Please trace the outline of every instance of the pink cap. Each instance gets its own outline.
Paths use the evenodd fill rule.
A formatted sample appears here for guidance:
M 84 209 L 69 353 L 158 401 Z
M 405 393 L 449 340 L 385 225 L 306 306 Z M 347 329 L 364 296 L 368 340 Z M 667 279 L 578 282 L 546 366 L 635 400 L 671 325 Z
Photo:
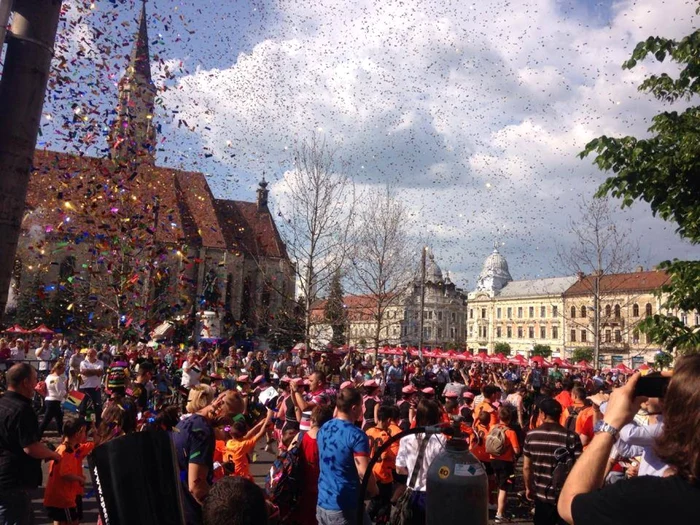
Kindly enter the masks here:
M 237 382 L 242 383 L 250 382 L 249 381 L 249 376 L 244 374 L 245 375 L 242 375 L 237 378 Z
M 346 388 L 350 388 L 354 387 L 354 383 L 351 381 L 344 381 L 340 386 L 340 390 L 342 390 Z
M 435 390 L 431 387 L 427 387 L 423 389 L 422 388 L 422 392 L 427 395 L 433 395 L 435 394 Z
M 253 380 L 253 384 L 259 384 L 265 382 L 265 379 L 264 375 L 259 375 Z
M 475 395 L 471 392 L 467 391 L 462 394 L 463 399 L 464 398 L 469 399 L 474 399 L 475 397 Z
M 281 377 L 279 381 L 281 383 L 289 383 L 291 382 L 291 378 L 289 376 L 285 375 Z
M 376 381 L 374 380 L 368 380 L 364 382 L 363 385 L 366 388 L 374 388 L 378 387 L 378 385 Z
M 451 391 L 447 393 L 446 392 L 444 397 L 447 399 L 454 399 L 458 398 L 458 394 L 456 392 L 452 391 Z
M 413 385 L 407 385 L 402 388 L 402 393 L 407 394 L 412 394 L 417 392 L 417 391 Z

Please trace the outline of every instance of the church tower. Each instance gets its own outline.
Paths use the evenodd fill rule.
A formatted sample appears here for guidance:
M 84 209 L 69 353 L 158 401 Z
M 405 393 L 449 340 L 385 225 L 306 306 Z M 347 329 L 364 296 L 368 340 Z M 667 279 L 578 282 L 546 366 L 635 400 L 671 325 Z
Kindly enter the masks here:
M 120 163 L 124 163 L 133 168 L 140 164 L 155 165 L 156 132 L 153 121 L 156 92 L 151 76 L 145 0 L 142 6 L 138 33 L 125 74 L 120 81 L 118 88 L 119 92 L 116 118 L 112 125 L 108 138 L 108 142 L 112 159 Z

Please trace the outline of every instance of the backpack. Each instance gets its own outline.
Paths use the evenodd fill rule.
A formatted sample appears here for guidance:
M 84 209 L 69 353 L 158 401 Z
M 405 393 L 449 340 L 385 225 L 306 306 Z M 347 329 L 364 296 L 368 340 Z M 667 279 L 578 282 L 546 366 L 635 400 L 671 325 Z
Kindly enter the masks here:
M 34 389 L 42 398 L 46 398 L 47 394 L 48 396 L 48 391 L 46 382 L 42 380 L 38 382 Z
M 568 415 L 566 420 L 564 426 L 568 431 L 575 432 L 576 426 L 576 420 L 582 409 L 580 408 L 575 408 L 572 406 L 568 408 Z
M 507 439 L 506 432 L 507 428 L 502 425 L 497 425 L 492 428 L 487 435 L 485 441 L 485 448 L 486 452 L 493 456 L 501 456 L 506 450 L 508 441 Z
M 300 450 L 298 445 L 282 453 L 274 462 L 270 469 L 265 481 L 265 493 L 268 499 L 279 508 L 280 522 L 284 521 L 296 507 L 300 496 L 302 482 L 300 478 L 301 473 L 300 464 Z
M 566 445 L 555 449 L 554 454 L 556 462 L 552 470 L 552 475 L 550 483 L 546 490 L 547 495 L 553 494 L 556 502 L 559 496 L 570 471 L 571 471 L 576 460 L 575 451 L 575 440 L 579 438 L 572 432 L 567 432 Z

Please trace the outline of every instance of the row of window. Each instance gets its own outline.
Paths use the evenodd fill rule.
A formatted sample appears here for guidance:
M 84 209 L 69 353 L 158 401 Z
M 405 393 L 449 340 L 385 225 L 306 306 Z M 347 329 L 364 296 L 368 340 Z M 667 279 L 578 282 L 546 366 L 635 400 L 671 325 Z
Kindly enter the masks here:
M 546 326 L 539 326 L 539 339 L 548 339 L 548 330 Z M 527 327 L 527 336 L 530 340 L 535 338 L 536 330 L 534 326 Z M 524 327 L 520 326 L 516 328 L 517 338 L 521 339 L 525 337 L 525 331 Z M 513 338 L 513 327 L 507 326 L 505 329 L 505 338 Z M 551 329 L 551 339 L 558 339 L 558 327 L 554 326 Z M 502 338 L 504 332 L 502 326 L 496 326 L 496 338 Z M 486 337 L 487 327 L 483 327 L 484 336 Z
M 442 327 L 438 327 L 436 331 L 436 337 L 438 340 L 443 338 L 445 333 L 449 333 L 449 337 L 452 341 L 457 339 L 458 331 L 456 327 L 450 327 L 448 331 L 444 332 Z M 423 332 L 423 336 L 426 341 L 428 341 L 432 338 L 433 334 L 431 327 L 424 327 Z M 402 337 L 407 337 L 409 334 L 409 328 L 407 325 L 403 325 L 401 331 Z M 417 336 L 419 328 L 415 325 L 411 331 L 413 336 Z M 462 330 L 461 333 L 463 339 L 464 333 Z
M 603 341 L 606 343 L 622 343 L 623 341 L 621 330 L 616 330 L 606 329 L 603 333 Z M 640 343 L 640 334 L 638 330 L 635 330 L 632 334 L 631 342 L 634 344 Z M 580 342 L 588 342 L 588 330 L 580 330 Z M 577 342 L 577 330 L 573 328 L 570 332 L 570 342 Z M 645 334 L 645 343 L 650 344 L 650 338 L 648 334 Z
M 434 312 L 431 310 L 427 310 L 423 312 L 423 319 L 430 320 L 434 319 L 434 314 L 438 321 L 443 321 L 443 312 L 441 311 Z M 450 312 L 450 321 L 454 323 L 457 321 L 457 312 Z M 407 321 L 409 320 L 409 311 L 405 309 L 404 314 L 404 320 Z M 417 320 L 418 316 L 418 312 L 414 312 L 414 316 Z M 395 318 L 395 311 L 394 316 Z
M 539 318 L 547 318 L 547 307 L 543 305 L 539 307 Z M 524 307 L 521 306 L 516 308 L 517 318 L 523 318 L 525 312 Z M 527 309 L 529 318 L 535 318 L 536 307 L 531 306 Z M 513 318 L 513 307 L 506 307 L 506 318 L 511 319 Z M 558 306 L 554 305 L 550 308 L 552 309 L 551 316 L 556 318 L 558 315 Z M 502 307 L 496 307 L 496 315 L 497 319 L 502 319 Z M 480 316 L 483 320 L 487 318 L 487 308 L 481 308 Z M 473 320 L 474 314 L 473 308 L 469 310 L 469 318 Z
M 607 317 L 611 317 L 613 313 L 615 318 L 621 318 L 621 308 L 619 304 L 615 304 L 613 308 L 611 305 L 606 305 L 604 309 L 605 315 Z M 632 317 L 639 317 L 640 313 L 639 305 L 635 303 L 632 307 Z M 645 315 L 648 317 L 653 314 L 652 304 L 648 303 L 645 306 Z M 580 307 L 580 317 L 583 318 L 587 317 L 587 307 L 584 305 Z M 570 318 L 576 318 L 578 312 L 576 307 L 572 305 L 570 312 Z

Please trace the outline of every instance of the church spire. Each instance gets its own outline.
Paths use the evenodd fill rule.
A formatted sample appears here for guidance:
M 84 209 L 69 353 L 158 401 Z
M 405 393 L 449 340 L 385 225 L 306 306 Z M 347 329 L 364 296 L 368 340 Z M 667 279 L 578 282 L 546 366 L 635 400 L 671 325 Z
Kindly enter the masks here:
M 257 191 L 257 205 L 258 211 L 266 211 L 268 208 L 268 202 L 269 190 L 267 189 L 268 183 L 263 172 L 262 180 L 259 184 L 259 187 Z
M 115 118 L 108 137 L 111 158 L 122 165 L 126 165 L 133 169 L 139 164 L 155 164 L 156 135 L 153 120 L 156 92 L 151 75 L 147 27 L 146 2 L 143 0 L 140 16 L 139 27 L 125 73 L 119 83 L 119 98 Z

